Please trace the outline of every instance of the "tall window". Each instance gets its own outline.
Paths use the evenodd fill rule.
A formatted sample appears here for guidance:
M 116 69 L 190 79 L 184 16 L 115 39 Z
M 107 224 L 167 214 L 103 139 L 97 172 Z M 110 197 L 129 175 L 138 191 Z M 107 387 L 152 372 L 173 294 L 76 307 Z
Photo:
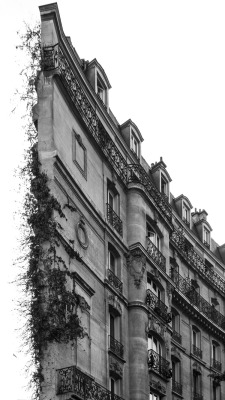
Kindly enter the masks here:
M 190 211 L 189 207 L 185 204 L 187 203 L 183 203 L 183 210 L 182 215 L 183 213 L 182 217 L 184 222 L 188 225 L 190 225 Z
M 201 373 L 200 375 L 197 371 L 193 371 L 193 392 L 195 396 L 195 394 L 197 395 L 201 395 Z
M 212 343 L 211 349 L 212 367 L 215 369 L 219 371 L 221 371 L 221 366 L 222 368 L 221 361 L 221 349 L 219 343 L 213 340 Z
M 197 327 L 193 326 L 192 331 L 192 351 L 194 355 L 200 358 L 202 358 L 201 343 L 201 335 L 199 329 Z
M 137 157 L 139 157 L 139 141 L 136 136 L 133 130 L 131 128 L 131 142 L 130 147 L 133 152 L 134 152 Z
M 156 246 L 159 251 L 160 249 L 160 240 L 159 236 L 154 230 L 151 226 L 151 225 L 147 223 L 146 228 L 146 235 L 149 240 Z
M 167 180 L 163 174 L 161 174 L 161 180 L 160 189 L 161 193 L 167 196 L 169 195 L 168 185 L 168 181 Z
M 161 291 L 159 287 L 158 287 L 154 281 L 148 278 L 147 281 L 147 289 L 150 289 L 151 291 L 152 292 L 157 296 L 160 301 L 161 299 Z
M 105 105 L 106 102 L 106 88 L 102 80 L 98 74 L 97 76 L 97 93 L 100 98 Z
M 172 326 L 173 332 L 172 336 L 175 341 L 181 344 L 182 342 L 182 338 L 180 334 L 180 316 L 178 312 L 173 307 L 172 309 Z
M 203 242 L 208 248 L 210 245 L 210 231 L 205 227 L 203 227 Z
M 162 348 L 160 343 L 154 336 L 150 335 L 149 334 L 148 341 L 148 350 L 152 350 L 154 351 L 161 356 L 162 354 Z
M 108 246 L 108 269 L 110 269 L 113 273 L 115 275 L 120 275 L 120 258 L 118 253 L 113 246 L 109 243 Z

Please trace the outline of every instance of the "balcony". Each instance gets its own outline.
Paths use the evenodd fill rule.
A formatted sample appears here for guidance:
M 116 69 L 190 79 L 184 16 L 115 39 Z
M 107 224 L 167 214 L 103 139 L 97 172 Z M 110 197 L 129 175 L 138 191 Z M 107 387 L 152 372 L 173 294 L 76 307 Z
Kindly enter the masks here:
M 192 246 L 187 240 L 183 234 L 182 229 L 175 229 L 175 227 L 171 237 L 171 241 L 176 247 L 179 252 L 192 267 L 199 272 L 201 276 L 205 279 L 211 284 L 212 284 L 217 288 L 224 294 L 225 292 L 225 282 L 223 278 L 218 274 L 214 271 L 210 271 L 206 268 L 204 259 L 199 256 L 195 251 Z
M 193 396 L 193 400 L 203 400 L 203 396 L 202 395 L 198 393 L 194 393 Z
M 148 237 L 147 239 L 147 247 L 146 249 L 149 255 L 152 259 L 160 268 L 161 269 L 165 272 L 166 272 L 166 260 L 164 256 L 162 254 L 154 244 Z
M 110 391 L 99 384 L 92 378 L 74 366 L 64 368 L 57 371 L 58 375 L 57 391 L 57 395 L 63 395 L 61 394 L 71 393 L 75 396 L 81 400 L 124 400 L 119 396 L 112 393 Z
M 192 347 L 192 351 L 193 355 L 194 355 L 199 358 L 202 359 L 202 350 L 196 346 L 194 344 Z
M 123 289 L 123 284 L 120 280 L 112 271 L 113 270 L 108 269 L 108 279 L 111 285 L 112 286 L 118 291 L 121 293 L 122 293 Z
M 112 352 L 113 353 L 121 358 L 123 358 L 124 352 L 124 346 L 112 336 L 110 334 L 109 336 L 109 348 Z
M 149 370 L 151 370 L 159 374 L 164 378 L 166 379 L 170 379 L 172 376 L 172 370 L 170 367 L 170 363 L 165 359 L 153 350 L 149 349 L 151 350 L 148 350 L 148 364 Z
M 222 368 L 222 366 L 221 362 L 218 361 L 214 359 L 212 359 L 212 368 L 216 369 L 217 371 L 221 372 Z
M 178 382 L 177 382 L 174 380 L 172 380 L 172 391 L 173 391 L 178 394 L 181 395 L 182 395 L 182 384 Z
M 123 236 L 123 227 L 122 222 L 118 215 L 115 212 L 111 206 L 108 203 L 106 204 L 107 208 L 107 219 L 110 224 L 111 225 L 112 225 L 115 230 L 122 236 Z
M 175 341 L 181 345 L 182 345 L 182 337 L 179 333 L 174 330 L 173 329 L 172 337 Z
M 213 322 L 223 329 L 225 329 L 225 316 L 215 309 L 215 306 L 209 303 L 196 291 L 189 278 L 184 278 L 178 273 L 176 269 L 171 266 L 170 275 L 171 278 L 176 285 L 176 289 L 178 290 L 186 296 L 192 305 L 196 306 L 202 314 L 203 314 Z
M 172 313 L 168 313 L 168 308 L 153 292 L 149 289 L 147 289 L 146 294 L 146 302 L 147 306 L 156 312 L 166 323 L 170 323 L 172 319 L 171 314 Z

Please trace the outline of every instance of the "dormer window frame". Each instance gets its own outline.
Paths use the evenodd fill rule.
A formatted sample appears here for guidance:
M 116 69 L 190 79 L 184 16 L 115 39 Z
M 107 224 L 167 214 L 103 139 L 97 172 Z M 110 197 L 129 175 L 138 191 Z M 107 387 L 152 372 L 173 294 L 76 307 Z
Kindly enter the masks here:
M 209 228 L 204 224 L 203 225 L 203 244 L 208 248 L 210 248 L 210 245 L 211 237 Z
M 131 126 L 130 129 L 130 148 L 131 150 L 139 160 L 140 157 L 140 139 L 139 141 L 138 136 L 134 129 Z
M 107 86 L 103 79 L 98 70 L 96 72 L 96 93 L 101 100 L 106 107 L 107 105 L 108 95 L 108 91 Z
M 161 170 L 160 172 L 160 192 L 168 198 L 169 198 L 169 182 L 167 178 L 163 172 Z
M 190 209 L 186 202 L 183 201 L 182 204 L 182 219 L 189 228 L 190 226 Z

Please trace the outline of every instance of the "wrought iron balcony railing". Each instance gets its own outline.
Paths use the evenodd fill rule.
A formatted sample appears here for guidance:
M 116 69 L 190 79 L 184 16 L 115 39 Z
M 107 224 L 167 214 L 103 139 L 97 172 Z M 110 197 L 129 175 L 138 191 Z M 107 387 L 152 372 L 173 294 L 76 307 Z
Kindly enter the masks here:
M 121 293 L 122 293 L 123 289 L 123 284 L 120 280 L 112 271 L 113 270 L 108 269 L 108 279 L 110 283 L 115 289 Z
M 89 132 L 92 136 L 108 160 L 125 185 L 135 180 L 142 184 L 144 187 L 146 192 L 150 195 L 155 207 L 159 209 L 170 224 L 172 220 L 172 209 L 170 205 L 163 197 L 154 185 L 144 168 L 139 164 L 128 164 L 125 158 L 109 135 L 105 127 L 100 120 L 92 103 L 83 89 L 78 76 L 68 58 L 62 45 L 56 44 L 57 45 L 43 47 L 42 52 L 42 69 L 48 71 L 55 71 L 55 74 L 59 75 L 70 97 L 72 102 L 78 111 Z
M 171 206 L 168 201 L 168 198 L 167 198 L 161 193 L 158 190 L 154 185 L 149 176 L 143 167 L 139 164 L 128 164 L 127 167 L 127 182 L 133 182 L 142 184 L 145 188 L 146 192 L 150 195 L 154 202 L 157 207 L 162 211 L 164 215 L 168 220 L 170 223 L 172 220 L 172 210 Z
M 149 289 L 147 289 L 146 294 L 146 304 L 152 309 L 167 323 L 171 322 L 172 318 L 171 313 L 168 313 L 168 308 L 153 292 Z
M 163 255 L 149 238 L 147 238 L 147 251 L 150 256 L 163 271 L 166 272 L 166 259 Z
M 123 226 L 122 221 L 110 205 L 108 203 L 106 204 L 107 208 L 107 219 L 108 221 L 121 236 L 123 236 Z
M 202 277 L 206 279 L 209 283 L 214 284 L 221 292 L 225 293 L 225 280 L 218 274 L 214 271 L 206 268 L 205 264 L 204 259 L 199 256 L 187 240 L 183 234 L 182 229 L 174 229 L 173 234 L 172 232 L 171 239 L 172 243 L 174 243 L 181 254 L 192 267 L 200 273 Z
M 174 330 L 173 329 L 172 337 L 177 343 L 182 344 L 182 337 L 179 333 Z
M 109 335 L 109 348 L 113 353 L 122 358 L 123 358 L 124 352 L 124 347 L 120 342 L 116 340 L 113 336 Z
M 93 379 L 86 374 L 81 371 L 75 366 L 64 368 L 57 371 L 58 373 L 58 383 L 57 394 L 59 395 L 68 393 L 72 393 L 77 396 L 82 400 L 124 400 L 119 396 L 110 392 L 109 390 L 99 384 Z
M 181 395 L 182 395 L 182 384 L 174 380 L 172 380 L 172 390 L 177 393 Z
M 214 359 L 212 359 L 212 367 L 217 370 L 221 372 L 222 368 L 222 366 L 221 362 L 218 361 Z
M 172 376 L 172 370 L 170 367 L 170 363 L 165 359 L 153 350 L 149 349 L 151 350 L 148 350 L 148 364 L 149 370 L 152 370 L 156 372 L 162 376 L 167 379 L 170 379 Z
M 194 393 L 193 396 L 193 400 L 203 400 L 203 396 L 202 395 L 198 393 Z
M 223 329 L 225 329 L 225 316 L 215 309 L 215 307 L 206 301 L 195 289 L 192 284 L 190 279 L 188 277 L 184 278 L 171 266 L 170 273 L 171 278 L 176 285 L 176 288 L 187 297 L 192 304 L 197 307 L 202 314 L 203 314 L 213 322 Z
M 194 344 L 192 347 L 192 351 L 195 356 L 202 359 L 202 350 L 196 346 Z

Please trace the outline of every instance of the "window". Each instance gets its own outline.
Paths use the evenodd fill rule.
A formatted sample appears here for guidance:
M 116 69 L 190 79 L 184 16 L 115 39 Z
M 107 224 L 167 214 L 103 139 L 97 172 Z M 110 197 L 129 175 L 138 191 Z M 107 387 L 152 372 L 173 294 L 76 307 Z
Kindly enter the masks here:
M 193 374 L 193 390 L 194 396 L 195 394 L 197 399 L 198 398 L 200 397 L 197 397 L 197 395 L 201 396 L 201 374 L 200 374 L 196 371 L 194 369 Z
M 139 141 L 136 136 L 133 130 L 131 128 L 131 143 L 130 147 L 133 152 L 134 152 L 137 157 L 139 157 Z
M 81 136 L 73 131 L 72 138 L 72 149 L 73 161 L 79 170 L 83 175 L 85 178 L 86 180 L 87 176 L 87 160 L 86 149 L 83 143 Z
M 210 231 L 205 227 L 203 227 L 203 242 L 206 247 L 210 247 Z
M 182 395 L 181 375 L 181 367 L 180 360 L 173 358 L 172 361 L 172 390 L 177 393 L 181 395 Z
M 212 343 L 211 349 L 212 367 L 218 371 L 221 371 L 222 366 L 221 363 L 221 351 L 219 343 L 213 340 Z
M 153 292 L 158 299 L 161 300 L 161 293 L 160 289 L 153 280 L 152 280 L 148 278 L 147 281 L 147 289 L 148 289 L 152 290 L 150 291 Z
M 199 329 L 197 327 L 193 327 L 192 330 L 192 350 L 193 354 L 197 357 L 202 358 L 201 343 L 201 338 Z
M 152 392 L 150 392 L 150 395 L 149 400 L 160 400 L 160 397 L 156 394 L 155 394 Z
M 150 335 L 149 334 L 148 341 L 148 350 L 152 350 L 157 353 L 157 354 L 161 356 L 162 354 L 162 348 L 160 343 L 154 336 Z
M 121 259 L 119 254 L 116 250 L 111 244 L 112 243 L 108 243 L 108 278 L 111 285 L 112 286 L 118 291 L 122 293 L 123 285 L 120 279 L 118 278 L 121 278 L 121 265 L 120 263 Z
M 97 94 L 100 98 L 105 105 L 106 103 L 106 88 L 102 80 L 98 74 L 97 75 Z
M 114 183 L 108 180 L 107 191 L 107 219 L 108 221 L 122 237 L 123 235 L 123 231 L 122 222 L 120 218 L 119 217 L 120 208 L 119 199 L 119 195 Z
M 182 344 L 182 338 L 180 334 L 180 316 L 178 312 L 173 307 L 172 309 L 172 327 L 173 331 L 172 338 L 177 342 L 180 344 Z
M 159 251 L 160 248 L 160 240 L 159 236 L 153 229 L 149 224 L 147 224 L 146 231 L 146 235 L 149 240 L 156 246 Z
M 168 182 L 164 175 L 161 172 L 161 182 L 160 189 L 161 193 L 167 196 L 169 195 L 168 184 Z
M 190 226 L 190 211 L 189 207 L 186 205 L 187 204 L 183 202 L 183 208 L 182 217 L 183 221 L 187 224 L 186 225 Z
M 124 351 L 123 346 L 120 342 L 120 327 L 121 319 L 116 312 L 115 314 L 111 308 L 109 316 L 109 348 L 112 353 L 122 358 L 123 358 L 123 355 Z

